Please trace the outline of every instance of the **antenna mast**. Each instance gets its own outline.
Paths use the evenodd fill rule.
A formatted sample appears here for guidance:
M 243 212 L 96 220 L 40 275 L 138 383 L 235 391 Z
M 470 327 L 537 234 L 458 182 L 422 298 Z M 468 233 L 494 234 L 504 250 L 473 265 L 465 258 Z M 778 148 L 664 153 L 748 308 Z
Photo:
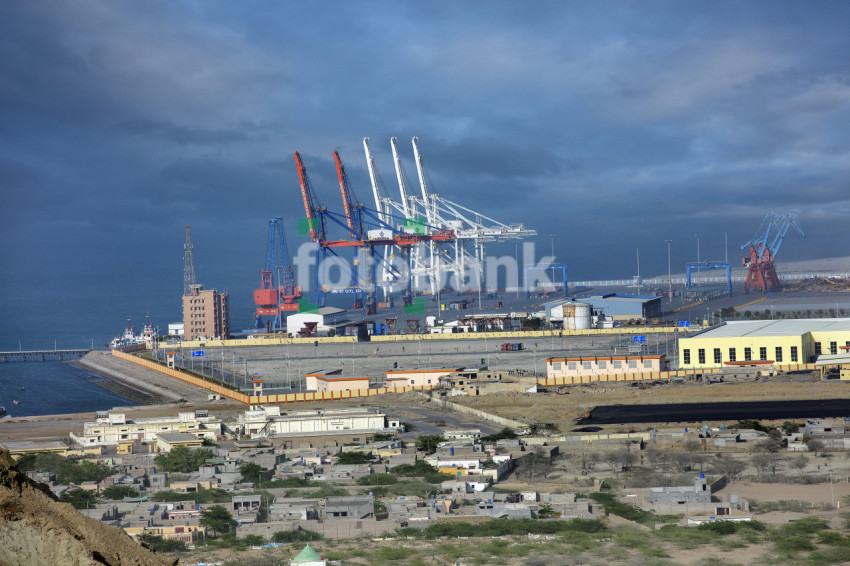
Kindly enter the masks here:
M 193 251 L 193 246 L 191 241 L 190 232 L 191 225 L 185 224 L 185 231 L 184 258 L 184 287 L 183 292 L 184 296 L 191 294 L 190 288 L 195 285 L 195 274 L 192 249 Z

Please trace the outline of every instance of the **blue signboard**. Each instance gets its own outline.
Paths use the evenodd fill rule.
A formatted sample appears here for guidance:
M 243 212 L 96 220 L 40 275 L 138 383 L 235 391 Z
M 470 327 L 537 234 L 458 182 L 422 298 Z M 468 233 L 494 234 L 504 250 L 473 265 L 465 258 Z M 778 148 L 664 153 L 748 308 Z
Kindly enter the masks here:
M 691 323 L 689 322 L 691 321 L 679 321 L 679 326 L 682 327 L 689 327 Z
M 193 351 L 192 353 L 192 357 L 204 357 L 204 352 L 203 350 L 199 350 L 197 351 Z
M 646 336 L 634 336 L 633 339 L 634 342 L 638 342 L 642 343 L 646 342 Z

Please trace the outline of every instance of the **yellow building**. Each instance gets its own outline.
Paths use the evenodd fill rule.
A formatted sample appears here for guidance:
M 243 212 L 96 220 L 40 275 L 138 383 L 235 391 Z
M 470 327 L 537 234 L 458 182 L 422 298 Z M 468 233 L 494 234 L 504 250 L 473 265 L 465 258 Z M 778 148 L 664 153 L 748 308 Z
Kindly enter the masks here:
M 745 321 L 728 321 L 722 324 L 679 339 L 678 345 L 679 369 L 698 369 L 721 368 L 745 362 L 767 362 L 780 365 L 814 363 L 820 355 L 837 354 L 842 346 L 850 346 L 850 318 L 838 319 L 812 319 Z

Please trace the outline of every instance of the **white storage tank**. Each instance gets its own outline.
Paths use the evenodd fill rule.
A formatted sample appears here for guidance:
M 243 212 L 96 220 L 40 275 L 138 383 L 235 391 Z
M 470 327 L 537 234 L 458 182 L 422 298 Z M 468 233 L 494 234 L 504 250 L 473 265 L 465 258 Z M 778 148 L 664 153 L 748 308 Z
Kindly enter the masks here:
M 563 328 L 566 330 L 580 330 L 589 329 L 591 325 L 591 317 L 592 313 L 591 306 L 585 303 L 573 302 L 563 303 L 561 307 L 563 311 Z

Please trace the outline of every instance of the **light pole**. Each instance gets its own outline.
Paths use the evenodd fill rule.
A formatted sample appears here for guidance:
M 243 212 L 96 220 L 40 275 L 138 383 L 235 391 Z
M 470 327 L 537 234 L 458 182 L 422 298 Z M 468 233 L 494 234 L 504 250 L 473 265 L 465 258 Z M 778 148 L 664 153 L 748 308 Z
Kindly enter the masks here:
M 695 237 L 697 242 L 697 264 L 701 263 L 700 262 L 700 235 L 698 234 L 694 234 Z M 697 269 L 697 274 L 696 272 L 697 280 L 697 284 L 700 288 L 701 284 L 699 277 L 699 269 Z
M 671 266 L 671 258 L 670 245 L 672 240 L 668 239 L 664 241 L 667 243 L 668 259 L 668 304 L 672 302 L 672 289 Z
M 552 270 L 552 278 L 553 288 L 555 284 L 555 278 L 554 257 L 555 259 L 554 252 L 554 240 L 555 234 L 551 234 L 549 235 L 551 242 L 551 254 L 553 267 Z
M 516 298 L 519 299 L 519 275 L 520 267 L 518 263 L 518 239 L 515 242 L 515 253 L 516 275 L 515 279 L 516 283 L 515 285 L 516 287 Z
M 728 240 L 727 231 L 724 230 L 724 234 L 725 254 L 725 263 L 729 264 L 728 263 Z

